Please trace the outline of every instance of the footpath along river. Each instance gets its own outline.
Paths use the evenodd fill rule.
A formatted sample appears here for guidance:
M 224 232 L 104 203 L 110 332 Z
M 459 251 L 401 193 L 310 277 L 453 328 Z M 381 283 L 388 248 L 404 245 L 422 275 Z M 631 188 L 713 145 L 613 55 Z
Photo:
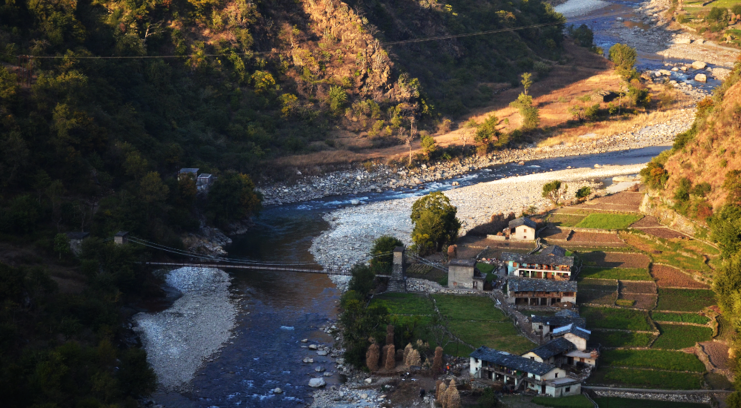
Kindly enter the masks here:
M 337 304 L 340 294 L 333 282 L 325 275 L 262 271 L 227 271 L 231 282 L 228 291 L 231 308 L 227 307 L 229 324 L 232 333 L 219 352 L 206 357 L 191 381 L 167 390 L 161 388 L 153 397 L 155 403 L 168 407 L 280 407 L 309 405 L 312 400 L 309 379 L 322 376 L 329 386 L 344 381 L 336 372 L 333 358 L 309 349 L 308 345 L 331 345 L 334 338 L 319 329 L 331 324 L 337 315 Z M 234 237 L 233 244 L 227 248 L 230 257 L 286 263 L 316 263 L 311 244 L 319 242 L 326 253 L 336 243 L 326 237 L 336 226 L 327 221 L 359 201 L 362 206 L 389 205 L 433 191 L 457 189 L 456 193 L 497 180 L 506 180 L 527 174 L 563 171 L 569 168 L 590 170 L 592 179 L 634 171 L 668 146 L 655 146 L 635 150 L 530 161 L 523 166 L 509 164 L 474 171 L 452 179 L 426 183 L 410 188 L 371 193 L 342 195 L 266 208 L 257 219 L 255 227 L 243 236 Z M 624 27 L 639 36 L 631 26 L 615 27 L 615 12 L 624 20 L 644 20 L 635 8 L 640 2 L 620 1 L 606 3 L 612 17 L 603 17 L 606 9 L 593 9 L 587 13 L 598 44 L 607 48 L 617 40 L 616 33 Z M 654 69 L 662 64 L 661 58 L 652 58 L 649 53 L 641 51 L 638 69 Z M 158 349 L 182 352 L 182 344 L 160 344 Z M 158 326 L 159 331 L 182 330 L 176 327 Z M 594 165 L 623 167 L 608 167 L 601 172 L 594 172 Z M 174 306 L 169 312 L 184 317 Z M 583 170 L 574 170 L 558 174 L 576 174 Z M 371 216 L 383 220 L 383 211 Z M 307 357 L 312 357 L 313 363 L 301 363 Z M 672 76 L 681 81 L 680 73 L 674 72 Z M 573 11 L 567 17 L 584 15 Z M 716 86 L 716 80 L 703 86 Z M 580 9 L 572 3 L 570 11 Z M 202 338 L 210 333 L 198 333 Z

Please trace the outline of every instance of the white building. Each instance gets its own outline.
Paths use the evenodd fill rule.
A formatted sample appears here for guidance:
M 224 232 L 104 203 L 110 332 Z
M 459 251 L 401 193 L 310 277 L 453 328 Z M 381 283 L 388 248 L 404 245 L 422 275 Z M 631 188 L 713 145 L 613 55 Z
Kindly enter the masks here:
M 531 390 L 543 395 L 555 397 L 581 394 L 581 383 L 577 380 L 566 375 L 566 371 L 553 365 L 505 352 L 492 349 L 483 346 L 470 354 L 470 373 L 472 377 L 502 382 L 516 390 L 521 388 Z

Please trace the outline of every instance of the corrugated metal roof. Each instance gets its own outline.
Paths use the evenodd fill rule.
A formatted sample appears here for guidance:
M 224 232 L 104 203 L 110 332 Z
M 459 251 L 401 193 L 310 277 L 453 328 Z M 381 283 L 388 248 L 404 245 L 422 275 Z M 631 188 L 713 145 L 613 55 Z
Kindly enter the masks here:
M 499 365 L 507 368 L 537 375 L 543 375 L 551 371 L 557 367 L 549 364 L 537 362 L 533 360 L 482 346 L 470 354 L 471 357 Z

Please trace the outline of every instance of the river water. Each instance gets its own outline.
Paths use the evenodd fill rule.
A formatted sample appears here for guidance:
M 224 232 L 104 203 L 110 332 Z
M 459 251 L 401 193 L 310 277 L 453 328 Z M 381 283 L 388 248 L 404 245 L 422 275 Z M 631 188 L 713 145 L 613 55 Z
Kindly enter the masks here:
M 309 379 L 320 375 L 314 369 L 319 366 L 331 372 L 334 368 L 328 359 L 308 352 L 301 340 L 307 338 L 313 343 L 331 344 L 331 337 L 317 329 L 336 318 L 339 292 L 325 275 L 262 271 L 228 271 L 233 278 L 231 293 L 241 310 L 232 340 L 198 372 L 188 392 L 155 394 L 153 399 L 167 407 L 271 407 L 302 406 L 311 402 L 311 389 L 307 386 Z M 532 161 L 524 165 L 510 164 L 479 170 L 450 180 L 428 183 L 417 188 L 356 195 L 344 195 L 265 209 L 256 219 L 256 225 L 246 234 L 235 238 L 228 250 L 230 256 L 277 262 L 314 262 L 309 250 L 312 240 L 329 226 L 321 217 L 329 211 L 349 205 L 355 199 L 363 203 L 398 199 L 453 188 L 453 181 L 463 186 L 519 175 L 571 168 L 592 167 L 596 165 L 623 165 L 644 163 L 669 147 L 650 147 L 638 150 Z M 614 22 L 615 17 L 599 17 L 606 12 L 603 8 L 592 13 L 593 17 L 588 23 L 595 32 L 596 43 L 606 49 L 618 40 L 602 33 L 603 29 Z M 611 2 L 608 12 L 621 12 L 625 19 L 631 18 L 633 8 L 639 1 Z M 641 57 L 639 68 L 658 66 L 660 61 Z M 302 364 L 301 360 L 310 354 L 315 360 L 315 364 Z M 338 375 L 324 378 L 330 385 L 339 382 Z M 277 395 L 270 391 L 279 386 L 284 392 Z

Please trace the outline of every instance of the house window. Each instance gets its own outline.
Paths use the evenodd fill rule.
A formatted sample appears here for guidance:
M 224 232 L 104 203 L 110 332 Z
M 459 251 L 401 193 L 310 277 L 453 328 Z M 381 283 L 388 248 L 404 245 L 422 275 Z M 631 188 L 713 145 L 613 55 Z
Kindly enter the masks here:
M 543 329 L 543 326 L 541 325 L 538 326 L 540 331 L 541 330 Z
M 555 373 L 555 378 L 558 378 L 558 373 Z
M 564 391 L 567 393 L 570 392 L 570 387 L 566 387 Z

